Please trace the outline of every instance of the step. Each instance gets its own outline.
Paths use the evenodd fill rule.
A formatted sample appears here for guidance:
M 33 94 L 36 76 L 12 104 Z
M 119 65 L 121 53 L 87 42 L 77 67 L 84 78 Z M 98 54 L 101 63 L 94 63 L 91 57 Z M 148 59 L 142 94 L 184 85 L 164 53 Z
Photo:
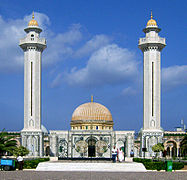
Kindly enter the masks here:
M 146 172 L 146 169 L 142 163 L 137 163 L 133 162 L 129 163 L 110 163 L 112 162 L 106 163 L 91 163 L 69 162 L 42 162 L 40 163 L 39 163 L 36 169 L 36 171 L 89 171 L 108 172 Z

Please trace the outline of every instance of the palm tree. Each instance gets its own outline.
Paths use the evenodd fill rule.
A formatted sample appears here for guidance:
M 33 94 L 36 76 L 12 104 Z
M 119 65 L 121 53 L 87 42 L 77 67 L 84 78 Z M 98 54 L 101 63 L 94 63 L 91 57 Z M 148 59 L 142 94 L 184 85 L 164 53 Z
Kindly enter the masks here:
M 13 151 L 17 146 L 17 142 L 18 141 L 14 140 L 14 136 L 11 136 L 8 134 L 9 133 L 3 130 L 4 131 L 0 132 L 0 157 L 4 155 L 5 155 L 6 152 L 10 153 L 14 152 Z
M 157 143 L 159 144 L 155 144 L 152 148 L 152 150 L 156 153 L 156 157 L 157 157 L 159 152 L 163 152 L 164 151 L 164 147 L 162 143 Z

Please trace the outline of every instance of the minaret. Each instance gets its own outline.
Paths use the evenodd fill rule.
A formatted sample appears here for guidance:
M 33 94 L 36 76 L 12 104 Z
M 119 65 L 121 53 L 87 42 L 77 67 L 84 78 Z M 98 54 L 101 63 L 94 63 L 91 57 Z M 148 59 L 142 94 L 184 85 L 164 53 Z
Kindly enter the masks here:
M 144 58 L 144 66 L 143 64 L 144 70 L 143 85 L 144 89 L 143 96 L 144 109 L 143 116 L 143 129 L 141 133 L 142 133 L 142 148 L 146 148 L 147 152 L 147 156 L 152 156 L 152 146 L 157 143 L 162 142 L 163 131 L 162 131 L 160 126 L 161 102 L 161 53 L 162 49 L 166 46 L 165 42 L 165 38 L 163 38 L 159 37 L 158 33 L 159 33 L 161 29 L 159 29 L 155 20 L 153 19 L 152 12 L 151 13 L 151 19 L 147 22 L 147 26 L 146 27 L 143 31 L 147 37 L 143 38 L 139 38 L 139 48 L 142 50 Z
M 43 156 L 43 134 L 41 128 L 41 59 L 43 50 L 46 48 L 46 41 L 44 38 L 40 38 L 40 34 L 42 30 L 38 25 L 37 21 L 34 18 L 34 12 L 32 18 L 28 24 L 28 27 L 24 29 L 27 34 L 25 38 L 21 39 L 19 46 L 23 49 L 24 53 L 24 127 L 21 132 L 22 140 L 22 145 L 28 148 L 30 152 L 30 156 Z

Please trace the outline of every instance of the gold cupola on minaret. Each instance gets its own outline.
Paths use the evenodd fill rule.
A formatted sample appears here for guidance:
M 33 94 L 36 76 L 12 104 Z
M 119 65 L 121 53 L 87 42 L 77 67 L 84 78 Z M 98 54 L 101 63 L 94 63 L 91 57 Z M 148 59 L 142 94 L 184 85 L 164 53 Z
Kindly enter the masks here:
M 145 27 L 157 27 L 157 23 L 156 22 L 153 18 L 152 11 L 151 12 L 151 19 L 147 22 L 147 26 Z
M 29 21 L 28 26 L 38 26 L 38 22 L 34 19 L 34 11 L 32 15 L 32 20 Z

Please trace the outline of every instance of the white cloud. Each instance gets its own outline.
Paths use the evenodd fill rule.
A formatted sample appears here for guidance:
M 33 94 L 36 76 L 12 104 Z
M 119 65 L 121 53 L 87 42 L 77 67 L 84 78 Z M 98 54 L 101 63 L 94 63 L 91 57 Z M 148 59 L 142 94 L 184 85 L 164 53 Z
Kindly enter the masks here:
M 130 87 L 125 88 L 123 89 L 121 94 L 125 96 L 128 95 L 133 95 L 137 94 L 137 88 L 136 90 L 137 86 L 136 88 Z
M 115 44 L 111 44 L 101 48 L 93 53 L 89 59 L 87 63 L 86 67 L 83 68 L 78 70 L 76 68 L 71 70 L 71 72 L 66 74 L 65 78 L 68 83 L 68 84 L 72 85 L 89 87 L 107 85 L 105 84 L 110 84 L 110 85 L 123 83 L 132 81 L 137 77 L 138 73 L 138 63 L 135 59 L 135 54 L 127 49 L 123 48 L 121 48 Z
M 74 24 L 69 28 L 67 32 L 57 34 L 49 33 L 47 36 L 47 43 L 48 47 L 46 52 L 44 55 L 44 65 L 48 65 L 58 61 L 61 61 L 73 56 L 74 52 L 73 47 L 76 43 L 80 41 L 82 37 L 82 34 L 80 30 L 81 26 L 78 24 Z
M 187 83 L 187 65 L 182 65 L 180 66 L 177 65 L 173 66 L 165 68 L 162 69 L 162 83 L 164 90 L 166 90 L 177 87 L 181 85 L 186 85 Z
M 20 39 L 25 37 L 27 35 L 24 31 L 32 17 L 32 13 L 31 15 L 26 16 L 22 19 L 14 19 L 4 20 L 1 15 L 0 18 L 0 52 L 1 56 L 0 61 L 0 72 L 13 72 L 18 71 L 22 68 L 23 69 L 24 56 L 22 51 L 18 44 Z M 38 22 L 39 25 L 44 31 L 40 34 L 47 39 L 47 44 L 48 48 L 44 51 L 43 62 L 44 65 L 48 65 L 58 61 L 64 60 L 65 59 L 73 54 L 73 48 L 72 50 L 73 45 L 77 42 L 82 38 L 82 34 L 80 30 L 80 25 L 78 24 L 73 25 L 65 32 L 57 34 L 51 31 L 48 27 L 50 25 L 50 21 L 48 17 L 44 14 L 35 12 L 35 18 Z
M 53 88 L 57 87 L 61 84 L 62 80 L 62 73 L 59 73 L 51 83 L 50 85 L 52 89 Z
M 0 61 L 0 71 L 5 71 L 3 72 L 10 71 L 8 70 L 14 71 L 19 67 L 21 67 L 23 63 L 22 64 L 23 56 L 22 58 L 21 48 L 20 51 L 18 45 L 20 37 L 23 37 L 24 33 L 23 31 L 24 27 L 24 21 L 22 20 L 18 20 L 12 21 L 14 20 L 9 20 L 5 21 L 0 15 L 0 52 L 1 56 Z
M 22 19 L 12 19 L 4 20 L 1 15 L 0 18 L 0 52 L 1 56 L 0 61 L 0 71 L 3 72 L 14 72 L 20 70 L 23 66 L 23 53 L 21 49 L 18 45 L 21 38 L 25 37 L 25 34 L 24 29 L 27 25 L 30 19 L 31 19 L 31 15 L 29 15 Z M 46 15 L 40 13 L 36 13 L 37 18 L 41 25 L 46 24 L 46 22 L 49 23 L 49 20 Z
M 82 57 L 86 55 L 90 55 L 90 52 L 91 54 L 94 50 L 95 51 L 100 48 L 108 44 L 109 44 L 109 43 L 111 40 L 112 39 L 107 36 L 102 34 L 100 35 L 95 35 L 92 39 L 88 41 L 79 49 L 75 52 L 75 57 L 79 57 L 78 58 Z

